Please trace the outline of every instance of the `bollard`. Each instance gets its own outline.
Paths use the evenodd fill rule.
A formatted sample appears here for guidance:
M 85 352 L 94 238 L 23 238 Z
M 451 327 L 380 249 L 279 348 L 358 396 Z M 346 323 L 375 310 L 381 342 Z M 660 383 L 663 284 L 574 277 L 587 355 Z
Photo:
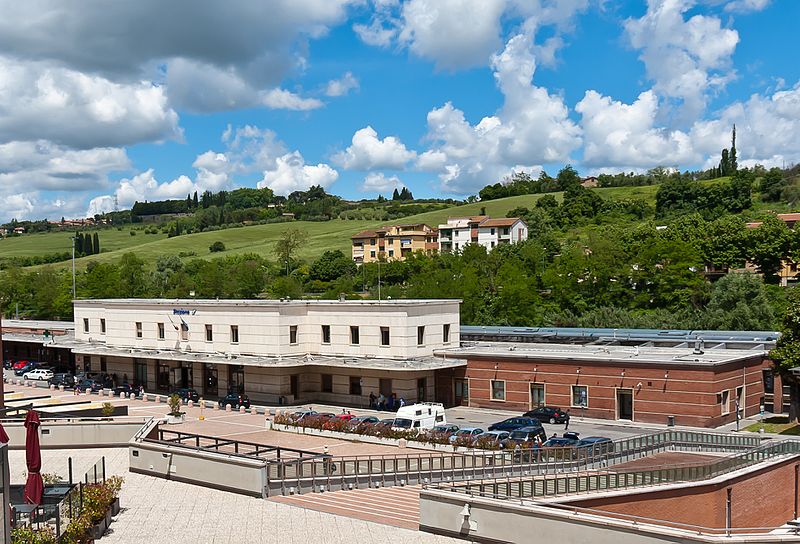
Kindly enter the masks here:
M 226 404 L 225 409 L 227 412 L 231 412 L 232 410 L 232 406 L 230 404 Z
M 252 414 L 256 415 L 258 412 L 256 407 L 255 406 L 251 406 L 251 410 L 250 408 L 251 414 Z
M 85 394 L 89 395 L 89 394 L 93 393 L 92 392 L 91 388 L 86 388 L 85 390 Z
M 191 408 L 192 407 L 194 406 L 194 402 L 191 400 L 190 399 L 187 403 L 187 406 Z
M 58 387 L 59 391 L 64 391 L 65 389 L 64 385 L 59 385 Z
M 52 383 L 49 387 L 50 390 L 55 390 L 55 385 L 52 385 Z
M 245 406 L 241 405 L 239 407 L 239 412 L 241 413 L 245 413 L 246 411 L 246 410 Z

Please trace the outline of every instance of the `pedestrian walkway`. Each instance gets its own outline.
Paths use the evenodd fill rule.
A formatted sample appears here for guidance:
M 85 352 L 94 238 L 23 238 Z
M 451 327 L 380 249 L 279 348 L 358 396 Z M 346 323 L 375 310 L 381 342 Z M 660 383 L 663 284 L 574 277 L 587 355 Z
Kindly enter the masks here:
M 269 500 L 304 508 L 407 529 L 417 530 L 419 526 L 420 486 L 399 487 L 359 489 L 320 493 L 275 497 Z

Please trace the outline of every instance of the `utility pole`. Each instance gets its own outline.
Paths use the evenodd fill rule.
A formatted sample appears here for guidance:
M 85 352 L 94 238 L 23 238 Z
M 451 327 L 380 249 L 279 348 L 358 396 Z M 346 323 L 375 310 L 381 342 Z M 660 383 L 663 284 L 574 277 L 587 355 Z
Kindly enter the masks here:
M 378 267 L 378 297 L 379 303 L 381 300 L 381 286 L 380 265 L 380 261 L 379 259 L 377 263 Z
M 72 246 L 72 297 L 74 301 L 76 298 L 76 284 L 75 261 L 75 243 L 76 239 L 75 236 L 71 236 Z

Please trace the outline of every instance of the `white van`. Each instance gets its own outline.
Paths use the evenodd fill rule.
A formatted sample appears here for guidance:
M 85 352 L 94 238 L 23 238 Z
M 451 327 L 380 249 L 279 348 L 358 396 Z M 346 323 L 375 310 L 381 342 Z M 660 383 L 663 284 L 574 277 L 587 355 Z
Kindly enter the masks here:
M 398 409 L 392 428 L 396 430 L 405 430 L 409 429 L 418 430 L 429 430 L 438 425 L 446 424 L 446 420 L 445 409 L 441 403 L 431 403 L 425 402 L 402 407 Z

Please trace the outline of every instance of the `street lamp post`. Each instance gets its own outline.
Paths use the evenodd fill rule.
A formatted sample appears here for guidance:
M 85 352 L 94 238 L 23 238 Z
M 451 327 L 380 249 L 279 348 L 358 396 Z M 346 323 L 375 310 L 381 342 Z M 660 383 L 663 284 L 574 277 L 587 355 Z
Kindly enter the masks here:
M 72 296 L 73 300 L 76 299 L 76 284 L 75 261 L 75 243 L 76 239 L 75 236 L 71 236 L 72 246 Z

